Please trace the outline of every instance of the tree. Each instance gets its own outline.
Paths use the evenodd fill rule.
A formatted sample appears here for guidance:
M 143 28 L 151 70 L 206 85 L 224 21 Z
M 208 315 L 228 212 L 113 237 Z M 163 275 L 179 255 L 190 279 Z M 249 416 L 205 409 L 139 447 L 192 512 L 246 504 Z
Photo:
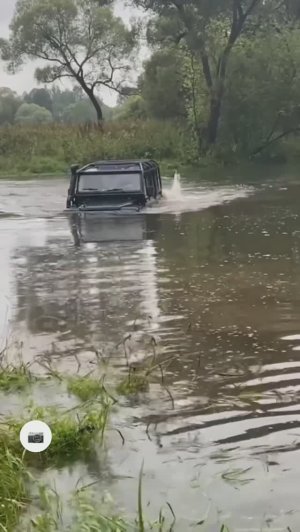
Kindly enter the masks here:
M 50 93 L 47 89 L 43 88 L 35 88 L 28 92 L 30 93 L 25 95 L 24 100 L 27 103 L 33 103 L 47 109 L 52 113 L 52 101 Z
M 206 125 L 197 130 L 200 148 L 206 150 L 217 141 L 223 102 L 224 98 L 229 59 L 235 45 L 247 27 L 247 25 L 255 15 L 259 7 L 264 6 L 265 2 L 261 0 L 135 0 L 135 4 L 151 10 L 158 15 L 157 21 L 159 29 L 158 34 L 172 40 L 178 44 L 184 42 L 189 50 L 201 67 L 206 86 L 209 110 Z
M 52 83 L 63 78 L 69 78 L 76 81 L 91 102 L 95 109 L 98 122 L 102 123 L 103 115 L 100 103 L 96 96 L 96 90 L 104 87 L 121 92 L 122 84 L 130 70 L 133 49 L 136 44 L 136 28 L 128 29 L 119 18 L 114 16 L 110 0 L 102 0 L 98 4 L 93 0 L 18 0 L 14 16 L 10 27 L 11 32 L 9 41 L 2 48 L 2 57 L 9 62 L 9 68 L 13 71 L 27 59 L 42 59 L 49 63 L 46 67 L 36 68 L 36 80 L 45 83 Z
M 283 4 L 284 4 L 288 18 L 293 20 L 298 19 L 300 18 L 300 1 L 298 0 L 284 0 Z
M 63 117 L 64 111 L 67 107 L 75 103 L 80 101 L 83 97 L 84 93 L 81 91 L 75 91 L 75 86 L 73 90 L 62 90 L 55 85 L 50 88 L 50 94 L 52 102 L 52 108 L 53 116 L 55 121 L 59 122 L 63 121 Z M 81 87 L 76 87 L 76 89 Z
M 117 107 L 116 108 L 113 114 L 113 118 L 115 121 L 128 120 L 147 120 L 148 116 L 145 100 L 139 95 L 134 96 L 130 96 Z
M 157 119 L 167 120 L 178 119 L 184 119 L 186 116 L 186 112 L 182 79 L 184 64 L 184 58 L 178 49 L 173 46 L 156 51 L 152 56 L 145 64 L 145 70 L 140 80 L 141 94 L 144 100 L 149 115 Z
M 11 89 L 4 87 L 0 87 L 0 125 L 8 124 L 12 124 L 14 122 L 14 118 L 18 108 L 21 104 L 20 98 Z
M 62 114 L 62 121 L 69 124 L 80 124 L 95 123 L 96 117 L 95 109 L 88 98 L 84 98 L 76 102 L 70 104 L 66 106 Z M 103 115 L 106 120 L 110 118 L 110 112 L 108 107 L 101 102 L 99 102 L 102 108 Z
M 242 38 L 233 55 L 229 68 L 228 85 L 224 102 L 223 117 L 220 134 L 222 142 L 230 144 L 246 154 L 260 154 L 263 150 L 273 148 L 276 141 L 294 133 L 300 133 L 300 78 L 298 68 L 300 61 L 300 29 L 283 29 L 279 32 L 274 32 L 270 27 L 268 32 L 261 32 L 251 39 Z
M 46 109 L 35 104 L 23 103 L 19 108 L 15 116 L 15 122 L 19 124 L 46 124 L 52 122 L 53 118 L 50 112 Z

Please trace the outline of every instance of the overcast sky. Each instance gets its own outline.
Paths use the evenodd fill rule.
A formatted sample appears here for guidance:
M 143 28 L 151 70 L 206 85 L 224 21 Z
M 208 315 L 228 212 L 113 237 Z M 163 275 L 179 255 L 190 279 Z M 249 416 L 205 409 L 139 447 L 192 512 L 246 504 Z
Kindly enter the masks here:
M 20 94 L 30 91 L 33 87 L 38 85 L 34 79 L 34 73 L 36 66 L 36 62 L 29 62 L 23 67 L 21 71 L 14 75 L 8 74 L 5 70 L 5 66 L 0 61 L 0 86 L 5 87 L 9 87 Z M 13 15 L 15 5 L 17 0 L 0 0 L 0 37 L 5 38 L 9 36 L 9 25 Z M 117 0 L 116 5 L 116 12 L 119 16 L 128 21 L 130 17 L 133 13 L 127 8 L 124 8 L 124 1 L 121 0 Z M 112 105 L 116 102 L 116 94 L 113 92 L 107 91 L 101 95 L 107 104 Z M 66 86 L 65 84 L 61 84 L 61 86 Z

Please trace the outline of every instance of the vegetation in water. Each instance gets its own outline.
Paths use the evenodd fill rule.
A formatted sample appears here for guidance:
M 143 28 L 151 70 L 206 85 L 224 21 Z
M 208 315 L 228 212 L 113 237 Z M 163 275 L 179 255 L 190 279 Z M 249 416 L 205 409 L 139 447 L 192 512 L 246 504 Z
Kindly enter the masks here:
M 116 513 L 114 504 L 109 498 L 100 496 L 97 489 L 90 485 L 76 490 L 67 505 L 72 508 L 71 515 L 68 511 L 68 526 L 65 521 L 64 503 L 55 489 L 40 483 L 34 477 L 34 471 L 55 466 L 86 457 L 94 448 L 96 442 L 102 443 L 107 429 L 110 409 L 116 400 L 106 391 L 103 381 L 90 375 L 69 377 L 60 376 L 60 381 L 65 382 L 67 390 L 81 399 L 80 405 L 66 411 L 55 407 L 42 408 L 31 406 L 23 417 L 3 418 L 0 429 L 0 471 L 1 475 L 0 498 L 0 528 L 8 532 L 12 532 L 22 528 L 29 531 L 52 532 L 59 530 L 68 530 L 72 532 L 100 530 L 106 532 L 123 532 L 128 531 L 145 532 L 149 530 L 157 530 L 164 532 L 174 530 L 176 519 L 175 511 L 169 503 L 161 510 L 155 522 L 148 522 L 143 505 L 143 466 L 140 471 L 137 488 L 137 507 L 136 516 L 127 516 L 120 511 Z M 41 419 L 50 425 L 52 432 L 52 442 L 48 449 L 41 454 L 33 455 L 24 451 L 19 441 L 19 432 L 24 423 L 33 419 Z M 138 393 L 147 389 L 150 374 L 160 367 L 163 386 L 164 380 L 162 364 L 157 361 L 155 349 L 153 359 L 143 367 L 133 369 L 129 366 L 127 377 L 116 386 L 116 391 L 125 395 Z M 228 470 L 222 475 L 223 480 L 237 486 L 247 484 L 250 480 L 250 468 Z M 20 359 L 20 366 L 10 366 L 10 374 L 18 376 L 26 367 Z M 14 379 L 10 379 L 7 389 L 14 389 Z M 220 532 L 230 532 L 226 526 L 222 525 Z M 197 523 L 200 528 L 205 525 L 205 519 Z M 56 380 L 57 374 L 53 372 L 52 378 Z M 26 381 L 29 385 L 32 381 L 31 377 Z
M 147 375 L 131 371 L 130 371 L 127 376 L 118 383 L 116 387 L 116 391 L 121 395 L 134 395 L 141 392 L 145 392 L 148 390 L 149 384 L 148 380 Z
M 60 462 L 67 459 L 77 458 L 81 454 L 87 454 L 92 448 L 96 437 L 103 442 L 104 433 L 108 419 L 110 403 L 109 400 L 106 404 L 100 403 L 95 403 L 86 405 L 86 409 L 78 408 L 65 412 L 64 411 L 53 407 L 45 408 L 31 408 L 26 415 L 21 418 L 7 418 L 0 428 L 0 449 L 8 449 L 19 457 L 23 456 L 23 448 L 20 443 L 19 438 L 19 434 L 22 427 L 25 423 L 33 419 L 40 419 L 46 422 L 50 426 L 52 433 L 52 437 L 51 446 L 39 456 L 38 460 L 47 463 Z M 25 462 L 34 460 L 36 456 L 29 453 L 25 453 L 24 458 Z
M 19 366 L 15 366 L 11 364 L 8 364 L 4 366 L 0 366 L 0 390 L 8 392 L 14 392 L 26 389 L 27 387 L 35 381 L 35 378 L 30 371 L 27 365 L 22 364 Z
M 0 526 L 2 530 L 12 531 L 16 529 L 21 514 L 27 506 L 29 499 L 27 487 L 28 477 L 28 472 L 21 457 L 17 456 L 7 447 L 0 445 L 0 473 L 1 477 L 0 488 Z
M 78 376 L 76 377 L 70 377 L 67 381 L 67 385 L 68 391 L 83 401 L 87 401 L 94 398 L 105 395 L 106 391 L 103 385 L 103 380 L 93 378 L 89 376 L 84 376 L 82 377 Z

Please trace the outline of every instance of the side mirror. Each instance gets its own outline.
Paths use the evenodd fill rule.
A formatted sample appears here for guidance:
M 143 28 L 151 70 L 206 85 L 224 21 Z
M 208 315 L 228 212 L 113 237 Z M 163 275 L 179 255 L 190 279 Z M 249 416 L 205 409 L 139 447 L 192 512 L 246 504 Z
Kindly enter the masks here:
M 79 168 L 79 165 L 78 164 L 75 164 L 71 165 L 71 172 L 72 176 L 75 176 Z

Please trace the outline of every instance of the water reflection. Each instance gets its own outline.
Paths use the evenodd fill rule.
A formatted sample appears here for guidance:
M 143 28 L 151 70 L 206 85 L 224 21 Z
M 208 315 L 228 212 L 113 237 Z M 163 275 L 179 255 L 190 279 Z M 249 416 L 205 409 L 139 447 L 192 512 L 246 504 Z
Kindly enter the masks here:
M 90 219 L 77 220 L 65 218 L 54 220 L 47 220 L 47 237 L 43 245 L 33 247 L 19 243 L 13 251 L 13 260 L 16 283 L 17 303 L 16 315 L 18 334 L 25 336 L 24 343 L 32 351 L 38 353 L 42 348 L 57 355 L 63 353 L 70 357 L 76 354 L 87 354 L 89 358 L 92 352 L 100 347 L 104 352 L 113 350 L 123 337 L 133 326 L 144 331 L 153 331 L 157 329 L 160 313 L 157 280 L 156 247 L 151 237 L 153 226 L 157 229 L 157 221 L 137 216 L 135 219 L 128 219 L 125 223 L 118 220 L 99 220 L 99 225 Z
M 69 216 L 69 221 L 75 245 L 79 246 L 80 244 L 85 243 L 116 242 L 129 241 L 127 242 L 138 241 L 142 241 L 145 235 L 146 229 L 146 221 L 143 215 L 122 216 L 118 215 L 113 215 L 109 216 L 93 214 L 74 214 Z

